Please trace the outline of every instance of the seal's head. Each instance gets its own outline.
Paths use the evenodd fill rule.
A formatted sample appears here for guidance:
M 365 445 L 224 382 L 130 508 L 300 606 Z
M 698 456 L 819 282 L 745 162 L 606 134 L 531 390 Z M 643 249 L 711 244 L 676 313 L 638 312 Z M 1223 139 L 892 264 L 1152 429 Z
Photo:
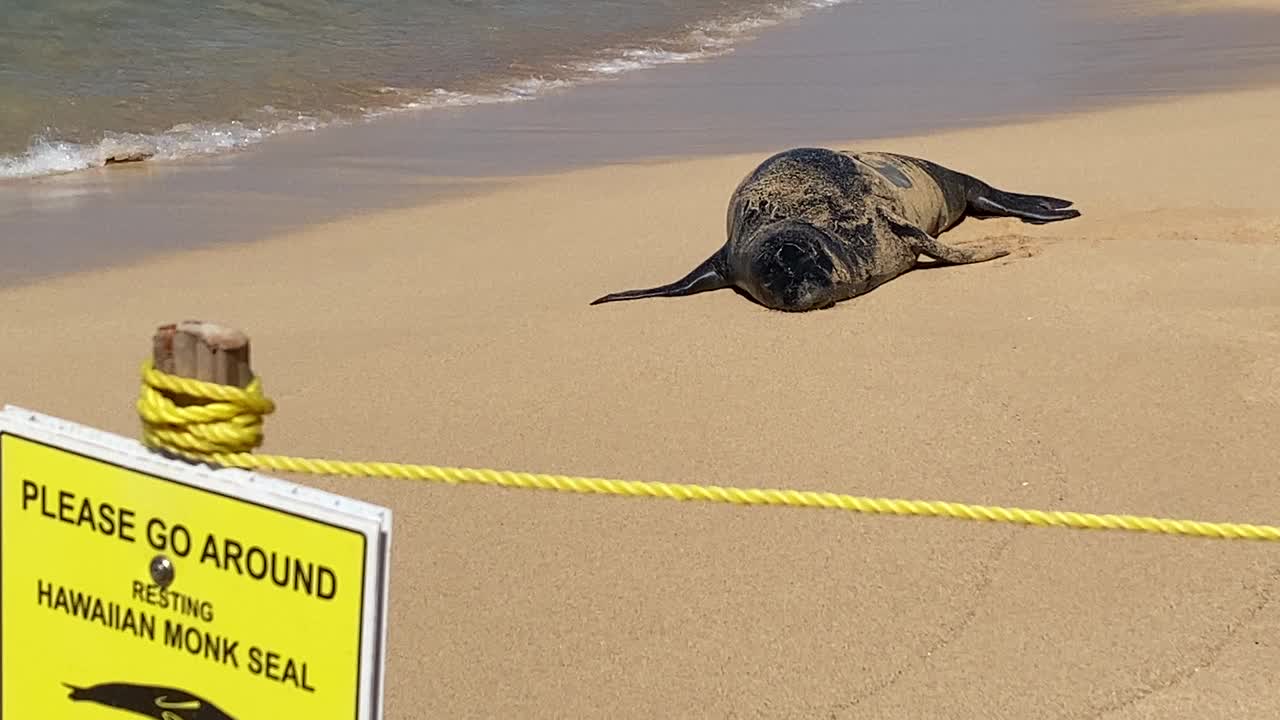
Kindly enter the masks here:
M 750 239 L 749 266 L 743 274 L 749 281 L 744 283 L 752 296 L 763 305 L 774 309 L 797 312 L 823 308 L 834 303 L 834 264 L 828 249 L 833 241 L 824 231 L 807 222 L 795 220 L 782 220 L 759 228 Z

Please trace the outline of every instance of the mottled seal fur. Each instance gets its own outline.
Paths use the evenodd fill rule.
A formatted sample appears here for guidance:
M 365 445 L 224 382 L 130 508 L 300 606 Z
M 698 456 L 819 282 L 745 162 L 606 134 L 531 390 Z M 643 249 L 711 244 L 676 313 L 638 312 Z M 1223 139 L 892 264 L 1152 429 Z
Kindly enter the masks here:
M 919 158 L 884 152 L 857 152 L 815 148 L 793 148 L 768 157 L 741 181 L 730 198 L 727 216 L 727 240 L 722 247 L 682 279 L 663 286 L 608 294 L 590 304 L 655 297 L 673 297 L 735 286 L 766 308 L 797 312 L 823 308 L 867 292 L 917 266 L 921 255 L 949 265 L 984 262 L 1009 254 L 1007 249 L 966 249 L 943 244 L 936 238 L 968 217 L 1013 217 L 1036 225 L 1080 216 L 1067 199 L 1002 191 L 978 179 Z

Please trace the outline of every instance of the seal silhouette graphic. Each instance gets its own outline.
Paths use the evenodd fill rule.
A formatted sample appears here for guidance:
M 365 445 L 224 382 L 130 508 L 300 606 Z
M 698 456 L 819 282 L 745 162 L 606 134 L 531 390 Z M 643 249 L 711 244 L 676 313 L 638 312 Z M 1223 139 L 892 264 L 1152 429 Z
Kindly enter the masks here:
M 83 688 L 63 683 L 70 691 L 69 698 L 74 701 L 88 701 L 162 720 L 235 720 L 232 716 L 208 701 L 184 690 L 168 687 L 115 682 L 109 682 Z
M 942 243 L 936 238 L 968 217 L 1013 217 L 1035 225 L 1079 217 L 1071 201 L 1049 196 L 1006 192 L 974 177 L 920 158 L 884 152 L 859 152 L 803 147 L 779 152 L 763 161 L 739 183 L 730 198 L 727 215 L 727 240 L 717 251 L 680 280 L 662 286 L 611 293 L 590 304 L 647 298 L 684 296 L 734 286 L 768 309 L 797 312 L 830 307 L 836 303 L 866 293 L 918 266 L 921 254 L 945 265 L 980 263 L 1009 254 L 1007 249 L 968 249 Z

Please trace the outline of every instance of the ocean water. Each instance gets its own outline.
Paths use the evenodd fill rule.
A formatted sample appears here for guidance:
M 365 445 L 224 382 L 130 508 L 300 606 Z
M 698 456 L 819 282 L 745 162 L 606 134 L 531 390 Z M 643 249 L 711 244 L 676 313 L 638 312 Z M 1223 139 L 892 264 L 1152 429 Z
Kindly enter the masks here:
M 143 152 L 165 159 L 238 149 L 276 134 L 351 122 L 397 110 L 516 101 L 561 88 L 659 64 L 691 61 L 722 54 L 760 29 L 843 0 L 0 0 L 0 178 L 33 177 L 94 167 L 118 153 Z

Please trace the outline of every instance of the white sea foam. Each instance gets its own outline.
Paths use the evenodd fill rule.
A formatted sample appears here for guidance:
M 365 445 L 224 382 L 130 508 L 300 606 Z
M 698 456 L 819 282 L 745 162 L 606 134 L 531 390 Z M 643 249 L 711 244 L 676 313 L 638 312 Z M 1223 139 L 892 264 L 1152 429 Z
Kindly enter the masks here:
M 51 139 L 46 136 L 37 137 L 23 155 L 0 157 L 0 178 L 20 179 L 71 172 L 103 166 L 111 159 L 127 156 L 141 156 L 153 160 L 170 160 L 205 155 L 214 155 L 247 147 L 278 133 L 311 130 L 328 124 L 313 118 L 299 117 L 255 126 L 238 122 L 221 124 L 207 123 L 177 125 L 161 133 L 153 134 L 125 133 L 110 133 L 97 143 L 81 144 Z
M 760 31 L 813 10 L 831 7 L 850 0 L 800 0 L 772 6 L 748 15 L 698 23 L 668 39 L 602 50 L 591 58 L 562 65 L 553 77 L 513 78 L 497 85 L 497 89 L 483 92 L 438 88 L 423 92 L 391 87 L 380 88 L 379 94 L 396 98 L 385 106 L 368 110 L 361 117 L 369 119 L 397 112 L 435 108 L 518 102 L 540 97 L 549 92 L 664 65 L 702 61 L 732 52 L 735 45 L 754 36 Z M 97 143 L 83 144 L 61 141 L 52 130 L 34 139 L 22 155 L 0 157 L 0 179 L 20 179 L 72 172 L 103 166 L 110 158 L 137 153 L 153 160 L 171 160 L 240 150 L 282 133 L 313 130 L 349 120 L 296 115 L 282 119 L 273 108 L 263 108 L 260 122 L 205 123 L 183 124 L 157 134 L 110 133 Z
M 559 67 L 564 76 L 552 78 L 526 78 L 508 82 L 497 91 L 476 93 L 437 88 L 417 96 L 400 106 L 384 108 L 371 112 L 371 117 L 401 110 L 516 102 L 541 96 L 548 91 L 604 80 L 626 73 L 648 69 L 664 65 L 701 61 L 731 53 L 735 45 L 754 36 L 762 30 L 816 9 L 823 9 L 846 3 L 851 0 L 801 0 L 787 4 L 774 5 L 749 16 L 708 21 L 693 25 L 684 32 L 664 41 L 656 41 L 643 46 L 615 47 L 597 52 L 595 58 L 566 64 Z M 384 88 L 390 93 L 411 94 L 398 88 Z

